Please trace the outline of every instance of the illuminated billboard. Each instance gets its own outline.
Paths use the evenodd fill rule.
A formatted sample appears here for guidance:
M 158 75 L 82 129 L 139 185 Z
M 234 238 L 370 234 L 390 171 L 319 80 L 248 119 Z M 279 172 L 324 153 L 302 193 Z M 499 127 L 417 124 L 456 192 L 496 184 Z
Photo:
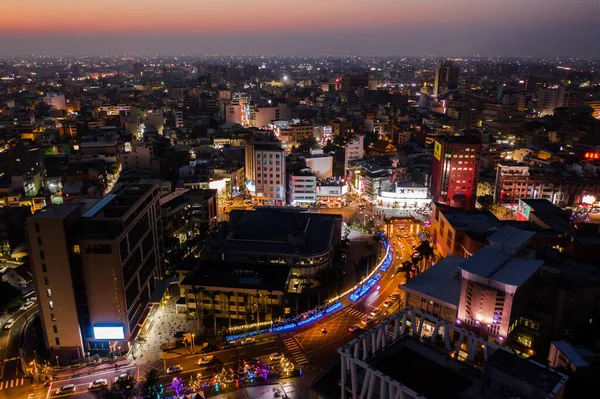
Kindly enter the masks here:
M 434 144 L 434 156 L 438 161 L 442 161 L 441 160 L 442 144 L 437 141 L 435 141 Z
M 124 326 L 93 326 L 94 336 L 95 339 L 114 340 L 124 340 Z

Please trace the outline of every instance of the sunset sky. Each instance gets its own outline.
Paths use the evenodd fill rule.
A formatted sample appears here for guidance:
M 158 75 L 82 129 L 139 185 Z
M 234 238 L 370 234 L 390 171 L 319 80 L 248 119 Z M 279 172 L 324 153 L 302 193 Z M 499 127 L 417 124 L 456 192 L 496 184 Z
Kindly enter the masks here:
M 486 55 L 566 55 L 581 56 L 600 55 L 600 0 L 309 0 L 100 0 L 4 0 L 0 12 L 0 55 L 44 53 L 62 54 L 151 53 L 239 54 L 250 53 L 277 54 L 416 54 L 467 55 L 475 53 Z

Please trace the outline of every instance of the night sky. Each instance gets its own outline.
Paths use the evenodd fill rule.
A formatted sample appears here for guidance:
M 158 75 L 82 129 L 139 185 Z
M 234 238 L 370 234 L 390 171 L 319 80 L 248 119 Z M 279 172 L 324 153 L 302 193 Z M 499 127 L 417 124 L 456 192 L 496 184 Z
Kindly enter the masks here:
M 345 54 L 448 55 L 462 56 L 474 54 L 512 56 L 600 56 L 600 0 L 277 0 L 103 0 L 99 1 L 77 0 L 4 0 L 0 12 L 0 55 L 19 55 L 42 53 L 71 55 L 135 53 L 152 54 L 279 54 L 302 55 Z

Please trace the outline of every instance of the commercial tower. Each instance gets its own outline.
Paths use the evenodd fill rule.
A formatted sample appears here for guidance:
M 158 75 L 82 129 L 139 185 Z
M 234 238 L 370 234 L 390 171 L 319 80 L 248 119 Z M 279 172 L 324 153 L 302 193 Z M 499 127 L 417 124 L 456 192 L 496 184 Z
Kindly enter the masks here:
M 27 219 L 29 254 L 39 303 L 42 326 L 46 345 L 54 354 L 72 358 L 81 357 L 90 350 L 107 351 L 127 348 L 127 343 L 132 343 L 151 308 L 151 297 L 164 273 L 164 250 L 160 215 L 158 186 L 149 184 L 131 184 L 115 190 L 101 199 L 79 200 L 66 204 L 47 206 Z
M 246 180 L 246 187 L 257 202 L 262 205 L 285 205 L 286 201 L 286 167 L 285 152 L 281 146 L 281 142 L 277 141 L 255 141 L 246 146 L 245 160 Z
M 439 202 L 453 206 L 469 209 L 474 208 L 479 172 L 481 153 L 481 140 L 475 137 L 465 136 L 454 136 L 450 137 L 439 137 L 434 140 L 434 157 L 432 167 L 431 193 L 433 201 Z
M 440 61 L 436 67 L 434 85 L 433 96 L 436 97 L 449 91 L 454 90 L 458 88 L 458 83 L 460 68 L 453 65 L 451 61 Z

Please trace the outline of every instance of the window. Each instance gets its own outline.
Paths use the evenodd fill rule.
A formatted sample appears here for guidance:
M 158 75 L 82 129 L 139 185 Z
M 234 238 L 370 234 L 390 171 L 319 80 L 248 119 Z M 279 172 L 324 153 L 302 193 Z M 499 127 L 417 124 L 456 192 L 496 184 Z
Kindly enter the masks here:
M 528 348 L 531 348 L 532 344 L 532 340 L 530 338 L 519 335 L 518 337 L 517 335 L 517 342 L 522 345 Z
M 56 321 L 56 318 L 54 313 L 51 313 L 51 319 L 52 321 Z
M 52 293 L 51 289 L 48 288 L 47 291 L 47 295 L 49 298 L 52 297 Z
M 58 333 L 58 330 L 56 325 L 53 325 L 53 329 L 54 333 Z
M 45 274 L 47 271 L 47 269 L 46 264 L 42 264 L 42 270 Z
M 59 346 L 60 346 L 60 341 L 58 337 L 56 337 L 55 340 L 56 345 Z
M 78 245 L 73 245 L 73 253 L 76 254 L 80 254 L 80 246 Z
M 54 309 L 54 306 L 53 301 L 50 301 L 48 302 L 49 306 L 50 309 Z
M 44 260 L 45 258 L 45 256 L 44 251 L 40 251 L 40 259 Z
M 49 279 L 46 275 L 44 278 L 44 281 L 45 285 L 49 285 Z
M 36 221 L 35 225 L 35 229 L 36 233 L 39 233 L 40 232 L 40 228 L 38 223 Z
M 41 247 L 42 243 L 42 239 L 39 235 L 37 238 L 38 245 L 40 245 Z

